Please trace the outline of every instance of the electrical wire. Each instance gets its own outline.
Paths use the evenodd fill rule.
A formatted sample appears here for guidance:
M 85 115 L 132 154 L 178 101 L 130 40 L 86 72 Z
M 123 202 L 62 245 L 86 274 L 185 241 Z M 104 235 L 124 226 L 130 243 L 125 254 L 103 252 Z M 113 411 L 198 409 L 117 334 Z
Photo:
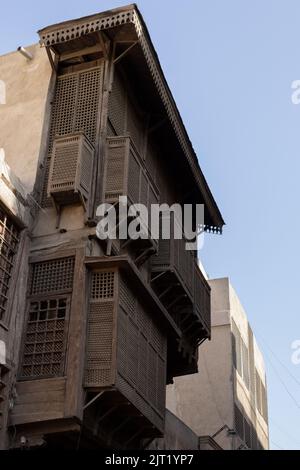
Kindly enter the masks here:
M 291 378 L 300 386 L 300 382 L 288 368 L 279 358 L 268 344 L 265 340 L 261 334 L 262 333 L 257 333 L 260 338 L 261 338 L 262 342 L 264 345 L 271 353 L 274 357 L 286 371 Z
M 286 449 L 278 445 L 278 444 L 271 440 L 270 442 L 274 445 L 280 450 L 286 450 Z
M 300 409 L 300 405 L 297 400 L 289 389 L 285 383 L 285 382 L 281 377 L 279 373 L 271 360 L 269 355 L 267 354 L 265 354 L 275 374 L 282 385 L 291 399 L 294 403 L 298 409 Z
M 298 446 L 300 446 L 300 442 L 295 439 L 295 437 L 287 431 L 272 418 L 270 418 L 270 421 L 277 427 L 279 431 L 283 434 L 289 439 L 293 440 Z

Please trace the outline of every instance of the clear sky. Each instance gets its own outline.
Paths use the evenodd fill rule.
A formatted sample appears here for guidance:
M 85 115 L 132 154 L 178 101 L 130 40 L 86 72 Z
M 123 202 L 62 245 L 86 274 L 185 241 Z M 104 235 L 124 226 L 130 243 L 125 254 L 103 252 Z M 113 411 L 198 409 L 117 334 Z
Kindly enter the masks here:
M 300 0 L 141 0 L 138 4 L 147 24 L 166 76 L 184 120 L 205 175 L 227 223 L 223 236 L 206 236 L 202 259 L 210 277 L 229 276 L 247 312 L 259 343 L 265 354 L 268 382 L 271 448 L 300 449 L 300 366 L 291 362 L 291 343 L 300 337 L 300 319 L 299 245 L 300 227 L 299 216 L 300 186 L 300 107 L 291 103 L 291 82 L 300 78 Z M 14 50 L 20 45 L 28 45 L 37 41 L 36 31 L 49 24 L 97 12 L 127 3 L 116 0 L 52 0 L 48 2 L 12 0 L 0 3 L 0 54 Z

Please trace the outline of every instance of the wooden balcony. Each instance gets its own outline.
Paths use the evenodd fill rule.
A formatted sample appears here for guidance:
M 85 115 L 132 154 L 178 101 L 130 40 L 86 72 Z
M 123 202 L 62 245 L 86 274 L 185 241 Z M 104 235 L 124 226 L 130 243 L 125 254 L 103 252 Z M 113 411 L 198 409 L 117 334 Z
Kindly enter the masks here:
M 81 132 L 55 138 L 52 152 L 48 185 L 48 196 L 51 196 L 58 208 L 63 205 L 72 204 L 78 202 L 82 202 L 84 206 L 88 200 L 91 186 L 94 152 L 94 148 L 85 135 Z
M 183 335 L 180 346 L 184 355 L 188 355 L 190 363 L 194 363 L 190 370 L 193 371 L 193 367 L 196 367 L 197 357 L 196 348 L 205 339 L 210 337 L 210 318 L 211 314 L 210 301 L 210 288 L 198 266 L 194 253 L 185 249 L 185 239 L 172 239 L 172 230 L 170 240 L 159 240 L 158 254 L 151 259 L 152 267 L 151 283 L 152 287 L 163 304 L 181 330 Z

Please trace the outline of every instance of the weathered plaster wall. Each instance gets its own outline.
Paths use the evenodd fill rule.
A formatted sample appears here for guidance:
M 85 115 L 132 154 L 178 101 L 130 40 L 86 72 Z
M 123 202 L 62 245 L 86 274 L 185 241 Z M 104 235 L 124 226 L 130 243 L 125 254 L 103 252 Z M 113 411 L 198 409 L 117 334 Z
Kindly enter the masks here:
M 0 148 L 4 148 L 6 160 L 12 170 L 21 180 L 28 192 L 32 191 L 35 180 L 44 118 L 44 112 L 51 73 L 51 69 L 45 49 L 36 44 L 27 48 L 33 56 L 33 60 L 28 60 L 18 52 L 13 52 L 0 57 L 0 80 L 5 87 L 5 97 L 2 90 L 2 104 L 0 104 Z

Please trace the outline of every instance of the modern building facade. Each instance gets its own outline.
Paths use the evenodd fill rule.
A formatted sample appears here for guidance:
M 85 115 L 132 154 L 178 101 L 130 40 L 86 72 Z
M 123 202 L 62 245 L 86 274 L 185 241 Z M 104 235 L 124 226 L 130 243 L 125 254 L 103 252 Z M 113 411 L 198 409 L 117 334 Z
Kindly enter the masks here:
M 204 343 L 199 350 L 198 373 L 185 377 L 174 378 L 174 384 L 168 386 L 167 395 L 167 407 L 199 436 L 207 435 L 212 437 L 224 450 L 255 449 L 268 449 L 268 428 L 267 389 L 264 362 L 243 307 L 228 278 L 208 280 L 211 289 L 212 311 L 211 341 Z
M 128 203 L 142 203 L 149 208 L 153 203 L 205 204 L 204 229 L 209 232 L 221 232 L 224 222 L 204 177 L 173 98 L 165 79 L 146 27 L 136 5 L 129 6 L 47 27 L 40 31 L 40 45 L 29 46 L 24 57 L 19 51 L 0 57 L 0 78 L 2 86 L 2 103 L 0 107 L 0 146 L 2 150 L 0 190 L 1 208 L 0 357 L 1 379 L 0 448 L 39 447 L 139 449 L 153 439 L 164 435 L 166 385 L 176 377 L 198 371 L 198 345 L 210 336 L 210 288 L 198 266 L 195 252 L 185 251 L 185 239 L 158 240 L 154 239 L 100 240 L 96 233 L 97 221 L 96 210 L 100 203 L 107 202 L 119 210 L 119 196 L 127 197 Z M 124 224 L 119 213 L 116 225 Z

